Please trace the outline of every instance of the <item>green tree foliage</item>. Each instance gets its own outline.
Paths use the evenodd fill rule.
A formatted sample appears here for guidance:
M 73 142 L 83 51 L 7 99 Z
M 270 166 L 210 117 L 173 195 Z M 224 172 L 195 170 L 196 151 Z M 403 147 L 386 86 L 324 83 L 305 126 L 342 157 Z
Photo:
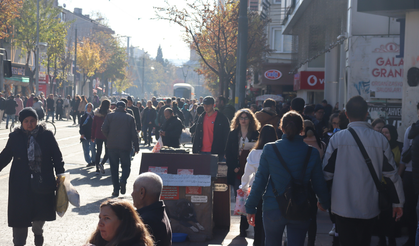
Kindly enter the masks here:
M 36 6 L 37 0 L 25 0 L 21 9 L 20 10 L 20 18 L 16 18 L 13 22 L 15 33 L 12 42 L 14 46 L 21 49 L 22 53 L 26 54 L 26 70 L 30 77 L 30 90 L 34 90 L 33 82 L 36 71 L 29 66 L 33 53 L 36 60 L 36 48 L 37 12 L 37 8 Z M 48 36 L 52 34 L 57 30 L 59 26 L 64 27 L 57 17 L 61 11 L 59 8 L 54 8 L 53 4 L 54 0 L 39 0 L 40 4 L 39 13 L 40 13 L 39 24 L 39 42 L 48 42 Z

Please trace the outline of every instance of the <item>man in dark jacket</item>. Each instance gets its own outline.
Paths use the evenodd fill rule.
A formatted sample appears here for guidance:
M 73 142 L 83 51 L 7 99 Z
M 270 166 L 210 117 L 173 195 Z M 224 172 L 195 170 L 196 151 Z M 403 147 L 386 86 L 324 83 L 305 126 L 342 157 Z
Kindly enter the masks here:
M 170 108 L 171 106 L 171 102 L 173 101 L 169 98 L 168 98 L 165 103 L 165 106 L 161 107 L 160 111 L 159 109 L 158 117 L 158 121 L 159 127 L 162 127 L 166 120 L 164 116 L 164 111 L 166 108 Z
M 114 112 L 107 114 L 107 115 L 102 126 L 102 131 L 107 139 L 107 145 L 109 152 L 109 158 L 110 162 L 113 187 L 113 191 L 112 196 L 119 196 L 119 190 L 121 190 L 121 194 L 125 194 L 126 190 L 126 181 L 129 176 L 131 163 L 130 153 L 133 145 L 136 153 L 140 152 L 139 151 L 138 135 L 136 129 L 135 121 L 133 117 L 125 111 L 125 102 L 119 101 Z M 121 162 L 122 174 L 120 181 L 119 179 L 119 162 Z
M 182 123 L 180 119 L 174 116 L 173 110 L 170 108 L 166 108 L 164 112 L 164 115 L 166 119 L 166 122 L 164 123 L 160 133 L 160 136 L 162 136 L 163 144 L 165 146 L 176 148 L 180 147 L 179 139 L 182 132 L 183 127 Z
M 8 124 L 10 118 L 12 120 L 12 124 L 14 123 L 15 119 L 16 108 L 18 105 L 14 99 L 14 96 L 10 96 L 9 99 L 6 100 L 5 105 L 5 112 L 7 115 L 6 125 L 6 129 L 8 129 Z
M 205 112 L 200 115 L 195 125 L 191 128 L 191 132 L 195 132 L 193 144 L 193 153 L 206 153 L 217 154 L 221 161 L 224 157 L 225 148 L 230 129 L 229 122 L 227 118 L 220 112 L 214 109 L 214 105 L 215 101 L 213 97 L 208 96 L 203 100 L 203 104 Z
M 0 124 L 3 120 L 3 118 L 6 106 L 6 101 L 3 95 L 4 94 L 0 92 Z
M 220 96 L 217 98 L 216 105 L 217 107 L 220 112 L 224 114 L 230 122 L 234 118 L 235 112 L 236 111 L 234 107 L 232 105 L 228 104 L 227 105 L 227 100 L 224 96 Z
M 139 110 L 137 107 L 133 105 L 133 100 L 131 96 L 128 96 L 127 99 L 127 108 L 131 109 L 133 111 L 136 124 L 136 128 L 137 132 L 140 132 L 141 130 L 141 122 Z
M 172 232 L 171 225 L 165 210 L 165 203 L 159 199 L 163 188 L 163 181 L 158 175 L 151 172 L 147 172 L 139 175 L 134 184 L 134 189 L 131 195 L 132 196 L 134 205 L 137 209 L 137 211 L 145 225 L 149 228 L 149 232 L 153 237 L 157 246 L 172 246 Z
M 60 94 L 59 97 L 56 102 L 56 120 L 62 120 L 63 112 L 63 108 L 64 102 Z
M 46 121 L 48 121 L 50 115 L 52 117 L 52 121 L 54 124 L 54 116 L 55 106 L 55 102 L 53 98 L 53 94 L 52 95 L 51 93 L 46 101 L 46 106 L 47 114 Z
M 147 103 L 147 107 L 143 110 L 141 119 L 142 121 L 142 130 L 144 135 L 145 145 L 151 146 L 150 145 L 152 141 L 151 133 L 154 126 L 157 113 L 155 109 L 152 105 L 152 101 L 148 101 Z

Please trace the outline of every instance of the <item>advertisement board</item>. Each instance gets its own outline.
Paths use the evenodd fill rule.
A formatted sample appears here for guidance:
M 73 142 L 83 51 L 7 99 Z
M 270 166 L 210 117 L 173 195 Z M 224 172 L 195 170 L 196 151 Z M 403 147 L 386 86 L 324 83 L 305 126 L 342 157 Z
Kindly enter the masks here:
M 324 73 L 323 71 L 302 71 L 295 75 L 294 76 L 294 90 L 324 90 L 324 86 L 325 82 Z
M 402 58 L 395 57 L 400 53 L 399 37 L 390 38 L 374 37 L 358 37 L 352 40 L 352 45 L 349 64 L 350 64 L 349 85 L 349 97 L 360 95 L 367 99 L 402 99 L 403 77 L 403 70 L 404 62 Z

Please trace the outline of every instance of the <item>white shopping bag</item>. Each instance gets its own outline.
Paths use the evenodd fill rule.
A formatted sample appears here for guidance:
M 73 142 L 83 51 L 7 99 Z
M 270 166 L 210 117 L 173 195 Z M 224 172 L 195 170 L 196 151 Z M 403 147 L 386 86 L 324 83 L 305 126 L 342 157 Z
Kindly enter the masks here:
M 153 148 L 152 151 L 152 153 L 159 153 L 161 149 L 163 146 L 162 137 L 160 136 L 157 143 L 156 144 Z

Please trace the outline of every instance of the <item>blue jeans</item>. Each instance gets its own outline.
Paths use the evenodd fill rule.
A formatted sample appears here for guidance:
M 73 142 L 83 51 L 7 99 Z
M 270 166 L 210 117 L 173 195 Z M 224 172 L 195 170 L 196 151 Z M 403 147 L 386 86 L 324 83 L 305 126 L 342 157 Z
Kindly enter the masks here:
M 84 155 L 85 160 L 88 164 L 93 163 L 95 163 L 96 150 L 95 149 L 95 142 L 92 142 L 91 139 L 85 139 L 87 140 L 82 140 L 82 144 Z
M 47 111 L 47 115 L 46 120 L 47 122 L 50 115 L 52 117 L 52 121 L 54 121 L 54 111 Z
M 304 246 L 304 244 L 309 225 L 309 220 L 305 221 L 296 221 L 286 220 L 281 214 L 279 208 L 274 210 L 263 211 L 263 223 L 265 234 L 265 246 L 274 246 L 281 245 L 282 241 L 283 233 L 286 225 L 287 227 L 287 235 L 288 245 L 297 246 Z
M 15 119 L 15 114 L 7 114 L 6 125 L 7 128 L 9 121 L 10 118 L 12 121 L 12 125 L 14 123 Z
M 131 159 L 130 155 L 130 151 L 126 151 L 114 149 L 108 149 L 109 153 L 109 157 L 111 173 L 113 188 L 114 188 L 114 192 L 119 193 L 120 185 L 121 184 L 126 184 L 128 178 L 130 174 Z M 122 174 L 120 180 L 119 177 L 119 162 L 121 162 Z

